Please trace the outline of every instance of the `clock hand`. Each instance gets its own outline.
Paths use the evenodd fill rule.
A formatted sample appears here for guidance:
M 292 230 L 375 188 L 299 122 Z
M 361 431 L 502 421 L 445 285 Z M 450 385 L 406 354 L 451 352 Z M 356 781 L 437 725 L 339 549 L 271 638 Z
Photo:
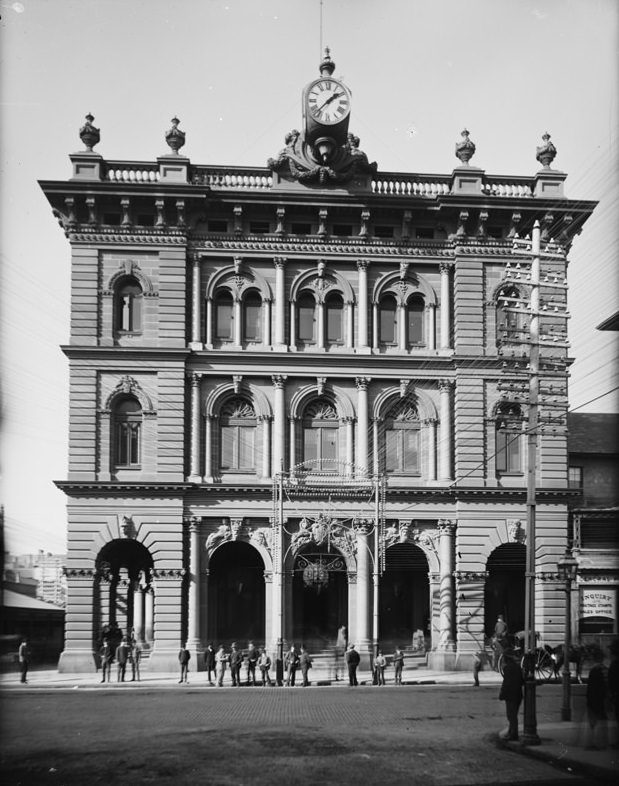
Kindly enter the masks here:
M 321 111 L 323 109 L 335 99 L 344 95 L 343 91 L 339 93 L 335 93 L 331 96 L 321 105 L 317 109 L 317 111 Z

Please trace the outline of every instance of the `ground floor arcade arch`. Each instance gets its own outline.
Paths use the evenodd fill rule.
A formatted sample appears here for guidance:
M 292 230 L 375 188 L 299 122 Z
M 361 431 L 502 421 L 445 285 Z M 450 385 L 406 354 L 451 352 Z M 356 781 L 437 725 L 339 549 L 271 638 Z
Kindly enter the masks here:
M 390 546 L 385 553 L 385 569 L 380 582 L 379 638 L 382 647 L 391 652 L 395 646 L 405 647 L 412 645 L 415 632 L 419 630 L 427 632 L 430 612 L 429 569 L 426 555 L 420 547 L 411 543 L 400 543 Z
M 492 636 L 498 615 L 502 614 L 507 624 L 510 633 L 515 633 L 524 629 L 525 625 L 525 585 L 526 551 L 525 545 L 516 543 L 509 543 L 498 546 L 490 555 L 487 561 L 487 575 L 484 593 L 484 630 L 486 637 Z

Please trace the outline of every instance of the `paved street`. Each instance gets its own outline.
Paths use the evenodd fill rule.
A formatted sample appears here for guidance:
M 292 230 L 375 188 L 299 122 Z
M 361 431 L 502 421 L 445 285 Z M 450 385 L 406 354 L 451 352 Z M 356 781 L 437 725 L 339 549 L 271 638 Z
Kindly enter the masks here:
M 519 784 L 549 785 L 599 783 L 497 745 L 496 733 L 504 727 L 504 703 L 497 701 L 497 685 L 478 688 L 450 685 L 387 687 L 266 688 L 216 689 L 196 685 L 159 687 L 81 685 L 77 687 L 4 689 L 2 697 L 2 776 L 5 786 L 128 784 L 231 784 L 252 786 L 313 783 L 414 785 Z M 560 700 L 560 686 L 545 686 L 538 691 L 538 722 L 556 718 Z

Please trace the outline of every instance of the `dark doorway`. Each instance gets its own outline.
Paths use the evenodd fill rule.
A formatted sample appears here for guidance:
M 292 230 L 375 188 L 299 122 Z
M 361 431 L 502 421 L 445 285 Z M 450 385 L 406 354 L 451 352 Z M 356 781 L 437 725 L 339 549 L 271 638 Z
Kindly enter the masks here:
M 257 646 L 264 644 L 265 630 L 265 603 L 264 564 L 258 552 L 248 544 L 240 542 L 223 544 L 216 550 L 211 558 L 209 568 L 207 638 L 217 645 L 222 644 L 227 647 L 235 640 L 243 648 L 251 639 Z
M 294 642 L 297 646 L 304 645 L 311 651 L 315 652 L 335 646 L 338 628 L 342 625 L 348 626 L 348 597 L 346 563 L 339 550 L 314 545 L 298 555 L 295 561 L 293 584 L 293 634 Z
M 390 546 L 386 552 L 386 569 L 380 581 L 379 610 L 379 637 L 382 648 L 391 652 L 395 646 L 407 647 L 412 645 L 414 632 L 419 629 L 426 633 L 429 615 L 429 595 L 428 562 L 423 550 L 414 544 L 404 543 Z
M 487 564 L 488 575 L 485 586 L 485 634 L 488 638 L 493 634 L 497 616 L 502 613 L 508 626 L 509 633 L 513 634 L 524 629 L 525 619 L 525 582 L 526 548 L 523 544 L 502 544 L 494 550 L 488 559 Z

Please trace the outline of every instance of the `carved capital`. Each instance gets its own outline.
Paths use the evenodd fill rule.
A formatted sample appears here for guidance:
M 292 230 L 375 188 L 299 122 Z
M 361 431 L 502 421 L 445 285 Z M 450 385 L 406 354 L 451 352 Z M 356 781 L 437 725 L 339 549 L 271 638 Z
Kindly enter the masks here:
M 368 269 L 370 264 L 370 261 L 365 259 L 358 259 L 356 263 L 357 264 L 357 268 L 359 272 L 367 272 Z
M 356 384 L 358 391 L 367 391 L 369 383 L 371 382 L 371 378 L 369 377 L 360 376 L 355 379 Z
M 271 379 L 274 386 L 279 389 L 283 389 L 285 385 L 287 379 L 287 375 L 272 375 Z

